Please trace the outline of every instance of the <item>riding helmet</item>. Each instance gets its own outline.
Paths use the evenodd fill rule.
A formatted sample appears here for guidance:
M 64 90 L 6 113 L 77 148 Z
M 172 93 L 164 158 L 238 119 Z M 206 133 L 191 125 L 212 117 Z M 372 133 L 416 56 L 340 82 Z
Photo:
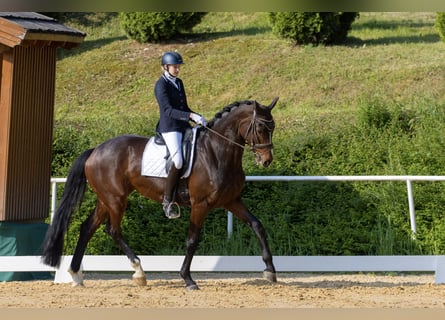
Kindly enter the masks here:
M 163 54 L 161 62 L 161 65 L 166 65 L 179 64 L 183 64 L 183 60 L 181 56 L 181 55 L 176 52 L 167 52 Z

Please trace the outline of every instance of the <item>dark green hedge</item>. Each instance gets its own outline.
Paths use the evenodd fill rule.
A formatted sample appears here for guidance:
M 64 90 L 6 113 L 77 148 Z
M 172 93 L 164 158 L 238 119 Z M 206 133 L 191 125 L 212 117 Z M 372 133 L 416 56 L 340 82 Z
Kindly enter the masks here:
M 206 13 L 202 12 L 123 12 L 118 15 L 123 28 L 128 37 L 141 43 L 150 42 L 158 42 L 168 40 L 176 36 L 184 31 L 188 31 L 200 22 L 202 18 Z
M 444 43 L 445 41 L 445 12 L 438 12 L 436 16 L 435 26 L 438 31 L 441 38 Z
M 359 14 L 355 12 L 270 12 L 269 15 L 273 33 L 282 38 L 293 40 L 297 44 L 312 44 L 316 45 L 321 44 L 339 44 L 344 42 L 350 29 L 352 24 Z

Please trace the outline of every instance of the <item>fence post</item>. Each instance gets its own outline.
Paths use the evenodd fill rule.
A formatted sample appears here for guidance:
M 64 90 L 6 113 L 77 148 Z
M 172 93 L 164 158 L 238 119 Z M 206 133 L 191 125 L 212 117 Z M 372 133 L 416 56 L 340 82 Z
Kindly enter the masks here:
M 233 213 L 229 211 L 227 213 L 227 227 L 228 239 L 230 239 L 233 231 Z
M 56 181 L 52 179 L 51 182 L 52 191 L 51 198 L 51 206 L 50 219 L 51 225 L 53 221 L 56 204 L 57 192 L 57 181 Z
M 445 283 L 445 256 L 441 255 L 436 257 L 436 262 L 435 279 L 435 283 L 437 284 L 441 284 Z
M 408 203 L 409 205 L 410 221 L 412 233 L 412 237 L 415 238 L 416 234 L 416 224 L 415 211 L 413 195 L 412 188 L 412 184 L 410 179 L 407 179 L 406 181 L 407 185 Z

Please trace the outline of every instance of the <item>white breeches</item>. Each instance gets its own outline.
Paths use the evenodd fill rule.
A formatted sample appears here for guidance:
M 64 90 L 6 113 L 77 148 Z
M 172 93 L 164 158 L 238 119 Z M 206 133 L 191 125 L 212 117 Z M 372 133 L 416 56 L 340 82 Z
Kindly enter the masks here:
M 162 133 L 162 136 L 170 153 L 170 156 L 174 164 L 177 169 L 181 169 L 183 165 L 182 149 L 181 144 L 182 146 L 182 133 L 173 131 L 174 132 Z

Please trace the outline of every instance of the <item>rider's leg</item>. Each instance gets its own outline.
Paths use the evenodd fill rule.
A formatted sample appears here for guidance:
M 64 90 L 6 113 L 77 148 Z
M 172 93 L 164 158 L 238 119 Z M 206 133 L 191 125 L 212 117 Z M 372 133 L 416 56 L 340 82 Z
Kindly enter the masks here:
M 170 153 L 172 160 L 172 164 L 168 173 L 166 180 L 166 185 L 164 195 L 163 203 L 162 203 L 164 211 L 167 217 L 171 219 L 178 218 L 180 215 L 179 208 L 174 201 L 174 197 L 175 187 L 179 179 L 180 169 L 182 168 L 183 162 L 181 147 L 182 139 L 182 133 L 178 132 L 171 132 L 167 133 L 162 134 Z

